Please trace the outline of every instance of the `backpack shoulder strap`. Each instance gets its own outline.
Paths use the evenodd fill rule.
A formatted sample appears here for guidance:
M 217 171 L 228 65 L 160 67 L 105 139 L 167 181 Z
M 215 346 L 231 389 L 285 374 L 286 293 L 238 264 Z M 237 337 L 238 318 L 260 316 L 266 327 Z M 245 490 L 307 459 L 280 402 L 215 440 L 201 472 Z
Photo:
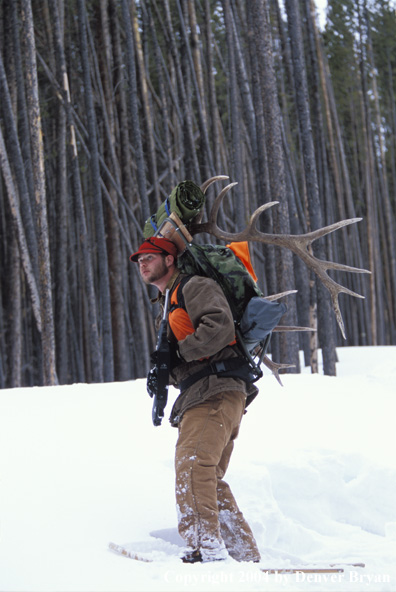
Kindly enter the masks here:
M 183 292 L 183 289 L 186 284 L 193 276 L 191 275 L 185 275 L 180 281 L 174 290 L 171 297 L 171 304 L 169 308 L 169 312 L 172 312 L 178 308 L 183 308 L 185 311 L 185 304 Z M 176 296 L 176 298 L 173 297 Z

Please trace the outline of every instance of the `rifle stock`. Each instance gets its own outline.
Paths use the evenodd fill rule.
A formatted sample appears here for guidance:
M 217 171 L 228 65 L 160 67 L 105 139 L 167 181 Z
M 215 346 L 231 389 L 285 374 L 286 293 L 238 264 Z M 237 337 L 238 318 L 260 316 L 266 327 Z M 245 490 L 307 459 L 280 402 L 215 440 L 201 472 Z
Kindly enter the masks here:
M 157 387 L 153 402 L 152 415 L 152 420 L 155 427 L 161 425 L 162 419 L 164 416 L 164 410 L 167 403 L 168 392 L 170 357 L 170 349 L 167 334 L 167 327 L 168 323 L 167 319 L 169 296 L 169 290 L 167 290 L 165 296 L 164 311 L 159 330 L 156 349 L 157 355 Z

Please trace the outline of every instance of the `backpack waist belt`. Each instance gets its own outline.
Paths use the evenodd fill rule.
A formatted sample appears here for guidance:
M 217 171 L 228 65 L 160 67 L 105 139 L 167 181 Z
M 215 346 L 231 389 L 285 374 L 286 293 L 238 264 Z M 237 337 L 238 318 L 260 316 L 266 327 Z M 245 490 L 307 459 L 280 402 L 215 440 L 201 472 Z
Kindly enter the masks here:
M 247 361 L 241 358 L 231 358 L 226 360 L 212 363 L 206 366 L 201 370 L 181 381 L 178 386 L 179 386 L 181 393 L 191 386 L 200 379 L 210 375 L 216 375 L 224 377 L 228 377 L 239 378 L 246 382 L 252 382 L 255 377 L 251 367 Z

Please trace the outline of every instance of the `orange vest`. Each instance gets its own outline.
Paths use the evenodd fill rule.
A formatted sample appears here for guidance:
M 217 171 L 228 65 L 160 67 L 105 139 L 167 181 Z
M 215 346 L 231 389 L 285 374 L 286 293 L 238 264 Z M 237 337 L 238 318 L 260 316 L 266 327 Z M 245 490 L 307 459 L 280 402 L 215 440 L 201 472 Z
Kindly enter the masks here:
M 177 299 L 178 290 L 180 285 L 179 281 L 171 296 L 171 305 L 170 307 L 171 311 L 169 312 L 168 319 L 170 327 L 177 341 L 181 341 L 188 335 L 194 333 L 194 328 L 190 318 L 185 309 L 180 306 Z M 173 305 L 175 308 L 172 309 Z

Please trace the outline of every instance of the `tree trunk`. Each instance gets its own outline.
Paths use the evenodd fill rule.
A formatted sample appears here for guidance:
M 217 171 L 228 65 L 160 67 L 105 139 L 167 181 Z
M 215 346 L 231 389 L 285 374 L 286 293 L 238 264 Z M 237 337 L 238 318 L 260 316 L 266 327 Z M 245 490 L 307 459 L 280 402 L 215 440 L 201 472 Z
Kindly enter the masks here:
M 13 388 L 18 388 L 22 386 L 22 334 L 21 289 L 21 277 L 20 260 L 17 240 L 14 234 L 12 241 L 11 248 L 9 284 L 10 288 L 9 307 L 9 334 L 11 346 L 9 353 L 9 386 Z
M 87 29 L 85 0 L 78 0 L 78 12 L 82 62 L 84 78 L 84 91 L 86 107 L 88 138 L 90 154 L 91 175 L 97 243 L 99 266 L 99 286 L 101 314 L 103 326 L 103 375 L 106 382 L 114 381 L 114 364 L 112 334 L 112 322 L 107 250 L 106 243 L 100 175 L 98 148 L 97 127 L 91 83 L 91 72 L 88 51 Z
M 78 230 L 79 244 L 81 248 L 84 273 L 82 285 L 86 289 L 80 294 L 82 302 L 87 301 L 87 316 L 88 320 L 86 331 L 88 338 L 88 346 L 89 356 L 92 361 L 92 372 L 87 375 L 94 382 L 103 382 L 103 361 L 100 349 L 99 339 L 97 309 L 94 288 L 92 262 L 86 218 L 83 201 L 75 129 L 73 118 L 66 64 L 62 40 L 57 0 L 49 0 L 49 5 L 54 26 L 54 43 L 56 54 L 58 74 L 69 133 L 68 143 L 72 185 L 74 196 L 75 217 Z M 79 370 L 77 376 L 85 378 L 82 348 L 77 358 Z M 80 333 L 85 327 L 80 320 L 75 326 L 75 331 L 71 330 L 73 336 L 75 332 Z M 77 292 L 73 293 L 77 298 Z M 73 315 L 69 315 L 72 320 Z
M 5 146 L 1 127 L 0 129 L 0 168 L 2 172 L 6 188 L 9 201 L 11 214 L 14 224 L 16 237 L 17 237 L 22 264 L 31 296 L 32 307 L 37 327 L 40 332 L 42 323 L 41 317 L 40 296 L 30 256 L 30 252 L 26 238 L 19 205 L 19 197 L 14 182 Z
M 139 78 L 140 94 L 141 107 L 143 115 L 142 119 L 145 130 L 144 134 L 146 147 L 145 153 L 147 156 L 148 167 L 150 174 L 150 179 L 153 189 L 152 196 L 150 200 L 150 209 L 152 213 L 160 206 L 160 199 L 157 166 L 155 154 L 155 144 L 153 130 L 153 119 L 151 109 L 147 82 L 148 76 L 145 68 L 141 37 L 139 24 L 137 18 L 135 3 L 131 1 L 131 17 L 133 33 L 135 44 L 135 54 L 138 67 L 137 74 Z
M 383 122 L 382 123 L 379 101 L 379 94 L 377 84 L 377 70 L 374 61 L 373 51 L 371 37 L 371 27 L 366 2 L 364 2 L 364 14 L 366 23 L 367 35 L 367 50 L 373 99 L 372 103 L 374 112 L 374 120 L 376 128 L 376 137 L 375 152 L 376 156 L 381 199 L 380 210 L 384 226 L 384 232 L 382 233 L 383 243 L 383 250 L 386 255 L 386 265 L 383 272 L 384 273 L 385 287 L 388 304 L 388 323 L 395 328 L 396 310 L 396 245 L 394 215 L 391 204 L 387 174 L 387 167 L 385 153 Z
M 28 185 L 26 178 L 23 157 L 18 138 L 16 122 L 12 108 L 11 100 L 5 71 L 2 57 L 0 52 L 0 86 L 1 108 L 2 108 L 7 152 L 10 156 L 10 164 L 12 168 L 17 186 L 21 205 L 21 214 L 34 274 L 38 281 L 38 252 L 35 217 L 33 211 Z
M 197 74 L 194 68 L 194 65 L 186 29 L 185 18 L 180 4 L 180 0 L 176 0 L 176 3 L 180 20 L 182 37 L 185 47 L 185 58 L 191 74 L 191 79 L 195 94 L 195 99 L 197 103 L 197 112 L 200 135 L 201 147 L 201 155 L 203 166 L 204 175 L 208 177 L 214 173 L 213 160 L 208 135 L 205 117 L 205 113 L 202 102 L 197 79 Z M 199 183 L 199 171 L 196 179 Z
M 68 268 L 67 263 L 69 247 L 68 240 L 69 211 L 68 204 L 68 184 L 67 175 L 68 171 L 67 156 L 67 126 L 66 113 L 63 105 L 59 102 L 57 106 L 57 150 L 58 154 L 56 180 L 56 241 L 55 268 L 55 328 L 57 372 L 60 384 L 71 382 L 71 375 L 69 367 L 68 326 Z M 62 73 L 58 47 L 63 46 L 63 41 L 60 37 L 61 33 L 58 22 L 53 28 L 53 39 L 54 54 L 56 65 L 57 78 L 62 85 Z M 54 21 L 58 18 L 57 14 L 52 17 Z M 51 1 L 48 7 L 51 13 Z
M 135 149 L 137 172 L 137 186 L 141 209 L 141 224 L 151 215 L 147 194 L 145 167 L 141 131 L 139 117 L 135 55 L 133 35 L 130 13 L 127 0 L 122 0 L 122 13 L 124 21 L 126 40 L 126 53 L 129 91 L 128 95 L 129 101 L 130 116 L 132 121 L 133 137 L 133 141 Z
M 274 71 L 272 49 L 272 39 L 267 12 L 268 8 L 267 1 L 253 0 L 247 5 L 247 10 L 252 12 L 251 16 L 255 26 L 257 55 L 264 110 L 264 117 L 266 129 L 266 150 L 268 162 L 269 180 L 271 200 L 280 202 L 274 215 L 274 230 L 278 233 L 289 233 L 289 219 L 286 194 L 286 180 L 281 128 L 281 117 L 278 99 L 276 80 Z M 294 282 L 293 261 L 291 252 L 286 250 L 277 254 L 276 268 L 280 291 L 293 290 Z M 280 338 L 281 360 L 295 365 L 296 371 L 300 369 L 299 361 L 298 340 L 295 335 L 287 335 L 282 334 Z M 287 298 L 288 312 L 283 321 L 287 324 L 295 324 L 297 316 L 295 302 L 292 298 Z
M 244 200 L 244 191 L 242 159 L 240 122 L 240 115 L 238 101 L 238 90 L 236 66 L 235 44 L 230 3 L 230 0 L 222 0 L 226 34 L 228 58 L 228 88 L 230 104 L 230 120 L 231 132 L 230 137 L 231 171 L 232 179 L 239 184 L 233 190 L 235 198 L 234 216 L 236 231 L 241 231 L 246 224 L 246 210 Z
M 323 227 L 317 177 L 315 155 L 308 97 L 308 89 L 304 57 L 299 9 L 297 0 L 286 0 L 285 4 L 287 13 L 294 72 L 294 79 L 296 90 L 297 109 L 302 145 L 305 178 L 307 190 L 310 225 L 312 230 Z M 332 376 L 336 375 L 336 360 L 334 327 L 329 296 L 321 282 L 317 281 L 318 315 L 318 321 L 319 343 L 322 349 L 324 373 Z M 314 248 L 315 256 L 321 259 L 325 259 L 322 243 L 315 243 Z
M 109 264 L 109 272 L 112 318 L 112 329 L 114 353 L 114 381 L 127 380 L 128 376 L 127 342 L 125 322 L 125 305 L 123 297 L 123 290 L 122 257 L 124 253 L 123 245 L 121 245 L 119 213 L 123 205 L 119 206 L 116 189 L 110 186 L 109 197 L 112 206 L 107 209 L 106 223 Z M 118 187 L 121 187 L 120 168 L 116 155 L 116 117 L 113 98 L 111 74 L 113 66 L 110 28 L 108 18 L 108 0 L 101 0 L 100 7 L 100 18 L 102 34 L 98 41 L 103 43 L 106 50 L 102 56 L 101 67 L 98 76 L 98 85 L 103 79 L 102 105 L 103 117 L 106 122 L 107 132 L 107 143 L 104 149 L 104 157 L 110 161 Z
M 58 381 L 56 373 L 55 356 L 55 337 L 52 298 L 49 241 L 45 184 L 44 158 L 37 76 L 36 53 L 33 20 L 32 9 L 30 0 L 22 0 L 22 17 L 24 24 L 25 38 L 27 46 L 26 65 L 26 86 L 32 157 L 32 162 L 38 235 L 39 272 L 40 284 L 40 297 L 42 324 L 43 375 L 44 385 L 55 385 Z

